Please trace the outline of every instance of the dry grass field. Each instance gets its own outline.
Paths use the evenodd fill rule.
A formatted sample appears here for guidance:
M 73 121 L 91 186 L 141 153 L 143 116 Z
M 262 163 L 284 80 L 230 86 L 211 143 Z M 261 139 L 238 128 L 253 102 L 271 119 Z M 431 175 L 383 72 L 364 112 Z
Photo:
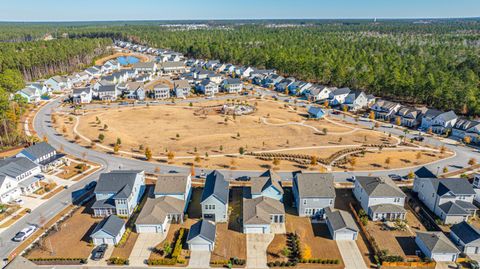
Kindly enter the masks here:
M 195 103 L 191 106 L 186 103 L 160 105 L 144 107 L 114 107 L 88 110 L 86 114 L 80 117 L 76 132 L 99 144 L 99 134 L 104 134 L 103 147 L 95 144 L 95 149 L 112 152 L 117 139 L 121 139 L 120 156 L 132 157 L 127 153 L 133 153 L 140 157 L 144 156 L 144 148 L 150 148 L 155 160 L 166 163 L 169 152 L 174 158 L 167 161 L 172 164 L 217 169 L 259 170 L 269 168 L 280 170 L 294 170 L 303 169 L 324 171 L 324 167 L 319 165 L 311 166 L 283 160 L 275 166 L 271 160 L 260 160 L 250 156 L 237 156 L 241 147 L 246 152 L 277 152 L 295 154 L 311 154 L 323 159 L 343 149 L 364 144 L 392 144 L 399 141 L 382 133 L 365 129 L 356 124 L 330 119 L 312 120 L 307 118 L 306 108 L 293 109 L 288 105 L 270 100 L 237 98 L 237 100 L 256 106 L 257 110 L 253 114 L 235 117 L 225 115 L 210 107 L 222 105 L 225 101 L 206 100 L 200 103 Z M 341 170 L 380 170 L 386 158 L 392 158 L 388 168 L 395 168 L 427 163 L 447 156 L 422 154 L 421 159 L 416 159 L 416 152 L 412 150 L 385 150 L 381 153 L 368 153 L 363 157 L 357 158 L 357 162 L 353 168 L 349 165 L 334 169 Z M 85 141 L 73 132 L 76 121 L 75 117 L 68 115 L 57 115 L 55 126 L 66 138 L 86 146 L 91 146 L 90 142 Z M 410 165 L 402 160 L 411 160 Z

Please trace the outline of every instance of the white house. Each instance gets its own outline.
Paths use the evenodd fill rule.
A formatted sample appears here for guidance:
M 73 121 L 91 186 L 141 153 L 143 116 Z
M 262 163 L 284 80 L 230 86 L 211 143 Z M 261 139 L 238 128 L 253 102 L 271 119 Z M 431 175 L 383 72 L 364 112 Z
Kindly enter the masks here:
M 114 215 L 110 215 L 102 220 L 95 228 L 92 232 L 90 236 L 92 239 L 94 245 L 106 244 L 111 246 L 115 245 L 119 243 L 125 231 L 125 221 L 118 217 Z
M 276 199 L 265 196 L 261 196 L 256 198 L 247 198 L 243 199 L 243 232 L 246 234 L 263 234 L 279 232 L 281 233 L 285 231 L 285 229 L 275 229 L 273 225 L 282 226 L 285 222 L 285 212 L 283 203 Z
M 214 83 L 215 82 L 208 80 L 210 79 L 205 79 L 200 82 L 201 83 L 197 86 L 197 90 L 201 93 L 208 96 L 212 96 L 219 92 L 219 88 L 218 84 Z
M 78 104 L 84 104 L 89 103 L 93 100 L 92 99 L 93 94 L 91 89 L 89 88 L 77 88 L 79 89 L 74 89 L 72 95 L 73 103 Z
M 226 180 L 224 175 L 216 170 L 207 175 L 205 182 L 205 186 L 202 195 L 200 204 L 202 209 L 202 216 L 204 219 L 211 220 L 215 222 L 224 222 L 228 221 L 228 213 L 229 191 L 229 182 Z
M 389 177 L 374 177 L 358 176 L 356 179 L 353 191 L 354 195 L 361 205 L 363 209 L 373 221 L 382 220 L 386 220 L 405 219 L 406 213 L 404 206 L 406 196 Z
M 191 91 L 191 87 L 189 82 L 186 80 L 175 80 L 173 81 L 174 85 L 174 88 L 175 94 L 177 98 L 184 98 L 189 96 Z
M 166 99 L 170 98 L 170 88 L 168 85 L 162 84 L 160 84 L 155 86 L 152 92 L 152 97 L 155 99 Z
M 344 104 L 348 95 L 350 94 L 351 90 L 348 88 L 339 88 L 330 92 L 328 100 L 329 100 L 329 103 L 331 106 Z
M 460 223 L 452 225 L 450 229 L 450 237 L 452 241 L 459 247 L 461 251 L 467 255 L 476 254 L 480 254 L 480 231 L 476 228 L 470 224 L 464 221 Z
M 333 210 L 330 208 L 326 208 L 326 223 L 333 240 L 356 240 L 358 236 L 358 228 L 350 213 L 342 210 Z
M 376 101 L 374 105 L 370 108 L 374 111 L 376 120 L 377 119 L 381 119 L 382 120 L 389 121 L 394 118 L 395 115 L 400 108 L 402 106 L 398 103 L 392 102 L 381 99 Z
M 242 81 L 239 79 L 225 79 L 223 82 L 223 88 L 225 92 L 230 93 L 239 93 L 241 90 L 242 92 L 243 86 Z
M 418 246 L 425 256 L 438 262 L 455 262 L 459 256 L 460 252 L 452 242 L 441 232 L 425 232 L 417 231 L 415 241 Z
M 189 247 L 189 250 L 194 251 L 208 251 L 212 252 L 215 246 L 216 232 L 216 228 L 215 224 L 207 220 L 202 219 L 196 223 L 191 226 L 186 241 Z
M 325 219 L 325 210 L 326 208 L 334 205 L 335 197 L 334 179 L 332 174 L 312 173 L 298 173 L 294 176 L 292 190 L 298 215 L 304 217 L 309 217 L 321 219 Z
M 40 165 L 42 171 L 48 171 L 55 167 L 56 167 L 62 164 L 65 155 L 57 152 L 55 148 L 54 148 L 49 144 L 45 142 L 39 142 L 29 147 L 24 149 L 15 156 L 18 157 L 24 157 L 29 159 L 36 164 Z
M 440 114 L 434 118 L 431 127 L 433 132 L 439 134 L 443 134 L 451 130 L 454 126 L 458 118 L 456 114 L 452 111 L 448 111 Z
M 15 93 L 26 99 L 28 103 L 35 103 L 40 101 L 41 99 L 41 92 L 37 88 L 31 87 L 25 87 L 25 88 L 18 91 Z

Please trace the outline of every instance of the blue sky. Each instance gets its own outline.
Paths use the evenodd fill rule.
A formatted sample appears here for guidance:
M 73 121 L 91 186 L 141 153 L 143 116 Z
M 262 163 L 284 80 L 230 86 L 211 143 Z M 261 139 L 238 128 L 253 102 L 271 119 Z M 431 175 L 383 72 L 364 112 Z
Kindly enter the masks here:
M 103 20 L 165 20 L 206 19 L 255 19 L 316 18 L 320 19 L 339 18 L 440 18 L 467 17 L 480 17 L 480 0 L 127 0 L 0 0 L 0 21 L 68 21 Z

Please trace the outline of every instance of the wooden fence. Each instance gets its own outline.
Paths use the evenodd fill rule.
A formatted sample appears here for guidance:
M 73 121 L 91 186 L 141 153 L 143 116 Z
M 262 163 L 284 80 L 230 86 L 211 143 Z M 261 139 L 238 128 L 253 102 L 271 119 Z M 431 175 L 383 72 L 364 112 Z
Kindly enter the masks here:
M 382 262 L 382 266 L 387 267 L 405 267 L 424 268 L 435 268 L 436 266 L 436 262 L 432 262 L 434 261 L 430 262 Z

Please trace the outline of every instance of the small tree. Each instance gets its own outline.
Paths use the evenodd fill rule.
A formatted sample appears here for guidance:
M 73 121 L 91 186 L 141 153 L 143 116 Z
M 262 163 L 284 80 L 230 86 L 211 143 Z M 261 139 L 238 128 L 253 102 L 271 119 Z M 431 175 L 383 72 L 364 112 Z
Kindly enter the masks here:
M 440 148 L 440 153 L 443 155 L 445 153 L 446 149 L 445 145 L 442 145 Z
M 115 144 L 113 149 L 115 154 L 117 154 L 119 152 L 120 146 L 117 144 Z
M 209 155 L 208 152 L 205 152 L 205 159 L 208 159 Z
M 477 160 L 474 158 L 470 158 L 468 162 L 469 165 L 472 166 L 476 164 L 477 164 Z
M 161 169 L 161 168 L 157 166 L 156 168 L 155 166 L 154 173 L 160 173 Z
M 240 155 L 243 155 L 245 153 L 245 149 L 242 147 L 240 147 L 239 150 Z
M 223 145 L 220 145 L 219 147 L 219 151 L 221 151 L 222 153 L 223 149 Z
M 169 151 L 167 155 L 167 157 L 169 161 L 170 162 L 172 162 L 173 161 L 175 157 L 175 153 L 173 151 Z
M 448 171 L 449 171 L 447 167 L 444 167 L 442 171 L 444 172 L 442 173 L 448 173 Z
M 396 125 L 400 126 L 401 124 L 401 119 L 398 115 L 398 117 L 396 117 L 395 121 Z
M 119 138 L 116 139 L 116 144 L 121 145 L 122 143 L 121 139 Z
M 389 157 L 388 156 L 385 160 L 385 163 L 387 167 L 388 168 L 391 162 L 391 158 Z
M 466 144 L 470 144 L 471 142 L 471 137 L 469 136 L 465 136 L 463 139 L 464 143 Z
M 374 111 L 370 111 L 369 115 L 369 119 L 374 120 L 375 120 L 375 112 Z
M 325 100 L 323 104 L 324 107 L 327 108 L 329 107 L 329 103 L 328 100 Z
M 278 166 L 280 164 L 280 160 L 276 158 L 275 159 L 274 157 L 272 162 L 274 166 Z
M 67 130 L 66 126 L 64 126 L 62 127 L 62 131 L 64 134 L 68 131 Z
M 236 165 L 236 161 L 233 157 L 230 161 L 230 168 L 234 169 Z
M 178 132 L 176 135 L 176 139 L 179 140 L 180 136 L 180 134 Z
M 338 143 L 341 143 L 343 139 L 344 138 L 340 137 L 339 136 Z
M 310 165 L 314 166 L 317 165 L 318 162 L 317 157 L 318 156 L 312 155 L 310 159 Z
M 195 175 L 195 166 L 192 164 L 190 168 L 190 173 L 193 178 Z
M 197 154 L 194 159 L 195 162 L 200 163 L 201 161 L 201 157 Z
M 189 106 L 192 107 L 193 105 L 192 101 L 191 103 L 190 101 Z
M 412 171 L 410 171 L 407 176 L 409 180 L 410 179 L 414 179 L 415 177 L 415 173 Z
M 146 147 L 145 150 L 145 157 L 147 161 L 150 161 L 152 159 L 153 155 L 151 149 L 148 147 Z
M 48 139 L 46 135 L 44 135 L 42 139 L 44 142 L 48 143 Z
M 418 151 L 420 152 L 417 152 L 416 156 L 417 162 L 418 164 L 418 162 L 421 158 L 422 156 L 422 152 Z
M 74 137 L 74 140 L 77 141 L 81 138 L 80 137 L 77 133 Z
M 357 162 L 356 158 L 354 157 L 352 157 L 348 160 L 351 167 L 355 167 L 355 166 Z
M 241 133 L 237 132 L 237 138 L 240 138 L 240 134 Z
M 327 135 L 328 131 L 328 129 L 327 128 L 323 128 L 322 131 L 324 135 Z
M 106 124 L 104 124 L 103 129 L 103 130 L 107 130 L 108 129 L 108 125 Z
M 99 142 L 103 142 L 105 138 L 105 135 L 102 133 L 101 132 L 98 136 L 98 138 Z

